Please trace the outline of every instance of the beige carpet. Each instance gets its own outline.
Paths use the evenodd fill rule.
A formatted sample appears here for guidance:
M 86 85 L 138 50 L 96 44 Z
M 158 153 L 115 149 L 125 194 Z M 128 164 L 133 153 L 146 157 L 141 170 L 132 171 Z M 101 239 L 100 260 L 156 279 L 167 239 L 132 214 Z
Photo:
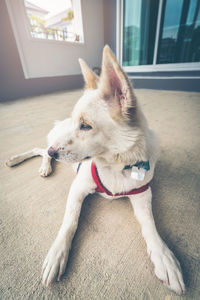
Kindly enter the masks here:
M 0 179 L 1 187 L 0 220 L 0 299 L 79 299 L 83 300 L 104 299 L 114 300 L 123 299 L 166 299 L 200 299 L 200 178 L 199 174 L 200 158 L 200 94 L 168 91 L 138 90 L 137 92 L 151 127 L 159 132 L 162 140 L 162 150 L 160 159 L 158 163 L 153 184 L 153 207 L 156 223 L 161 235 L 168 245 L 175 253 L 181 262 L 188 293 L 184 297 L 179 297 L 167 290 L 154 276 L 153 267 L 147 256 L 145 244 L 141 235 L 140 228 L 135 219 L 129 202 L 125 199 L 108 201 L 96 196 L 91 196 L 87 198 L 83 206 L 78 229 L 73 242 L 68 264 L 67 270 L 61 282 L 53 284 L 50 288 L 45 288 L 41 285 L 40 278 L 41 266 L 49 248 L 55 238 L 63 217 L 67 194 L 74 175 L 70 165 L 54 164 L 54 173 L 49 178 L 42 178 L 38 176 L 38 171 L 42 158 L 35 158 L 13 168 L 4 167 L 4 163 L 9 156 L 19 153 L 37 146 L 45 146 L 45 136 L 51 128 L 54 120 L 67 118 L 82 91 L 65 92 L 9 102 L 0 104 L 0 135 L 1 147 L 0 156 L 1 168 Z

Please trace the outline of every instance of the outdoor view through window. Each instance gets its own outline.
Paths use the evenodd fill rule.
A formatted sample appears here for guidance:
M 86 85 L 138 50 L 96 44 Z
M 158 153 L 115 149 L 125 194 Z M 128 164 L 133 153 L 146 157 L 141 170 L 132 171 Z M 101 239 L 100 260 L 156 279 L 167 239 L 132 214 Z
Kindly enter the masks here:
M 75 21 L 74 14 L 74 0 L 24 0 L 26 10 L 30 25 L 31 36 L 34 38 L 60 41 L 81 42 L 84 40 L 81 34 Z

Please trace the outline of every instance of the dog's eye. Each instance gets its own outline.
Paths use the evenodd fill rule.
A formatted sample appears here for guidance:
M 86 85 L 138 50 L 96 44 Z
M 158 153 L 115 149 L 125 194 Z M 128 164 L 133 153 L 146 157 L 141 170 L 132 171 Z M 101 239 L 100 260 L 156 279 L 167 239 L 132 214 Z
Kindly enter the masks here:
M 80 126 L 80 130 L 91 130 L 92 128 L 93 127 L 85 123 L 81 123 Z

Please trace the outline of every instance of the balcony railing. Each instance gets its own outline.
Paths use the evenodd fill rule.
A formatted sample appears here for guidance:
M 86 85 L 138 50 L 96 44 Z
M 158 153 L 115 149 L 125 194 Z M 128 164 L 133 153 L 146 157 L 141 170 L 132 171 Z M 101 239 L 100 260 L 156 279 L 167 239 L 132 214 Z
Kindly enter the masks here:
M 34 38 L 44 39 L 61 41 L 65 41 L 80 42 L 80 36 L 73 32 L 67 31 L 66 29 L 48 28 L 43 28 L 39 26 L 35 25 L 31 25 L 31 36 Z

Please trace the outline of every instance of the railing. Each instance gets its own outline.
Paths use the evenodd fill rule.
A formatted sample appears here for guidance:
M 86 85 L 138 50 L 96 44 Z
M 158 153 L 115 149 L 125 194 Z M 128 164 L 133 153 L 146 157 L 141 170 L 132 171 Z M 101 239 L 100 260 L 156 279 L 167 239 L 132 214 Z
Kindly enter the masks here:
M 31 36 L 34 38 L 38 38 L 51 40 L 66 41 L 75 41 L 79 42 L 80 40 L 80 36 L 73 32 L 68 31 L 65 29 L 48 28 L 43 28 L 39 26 L 35 25 L 31 25 Z

